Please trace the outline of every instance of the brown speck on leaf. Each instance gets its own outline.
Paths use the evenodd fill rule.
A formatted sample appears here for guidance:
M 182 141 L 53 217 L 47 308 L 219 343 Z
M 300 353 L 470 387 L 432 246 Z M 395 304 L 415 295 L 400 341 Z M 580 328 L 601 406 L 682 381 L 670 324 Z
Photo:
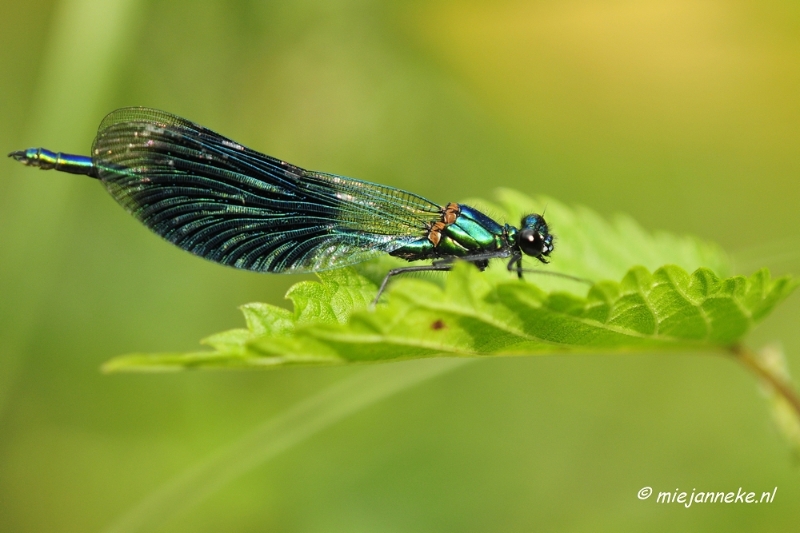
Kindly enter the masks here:
M 440 319 L 435 320 L 431 325 L 431 329 L 436 330 L 440 330 L 446 328 L 446 327 L 445 323 Z

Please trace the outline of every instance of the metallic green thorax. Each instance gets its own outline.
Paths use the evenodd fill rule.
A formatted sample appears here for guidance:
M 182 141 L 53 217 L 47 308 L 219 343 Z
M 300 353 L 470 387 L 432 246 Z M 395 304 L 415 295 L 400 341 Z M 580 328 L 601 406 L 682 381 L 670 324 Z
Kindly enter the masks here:
M 391 252 L 390 255 L 400 257 L 410 261 L 448 257 L 461 257 L 472 256 L 487 253 L 498 253 L 498 257 L 505 256 L 504 252 L 510 253 L 515 243 L 516 228 L 506 225 L 502 226 L 490 218 L 470 206 L 458 204 L 459 212 L 454 222 L 449 224 L 441 223 L 440 238 L 432 240 L 430 236 L 434 229 L 430 230 L 428 234 Z M 431 221 L 433 226 L 436 221 Z

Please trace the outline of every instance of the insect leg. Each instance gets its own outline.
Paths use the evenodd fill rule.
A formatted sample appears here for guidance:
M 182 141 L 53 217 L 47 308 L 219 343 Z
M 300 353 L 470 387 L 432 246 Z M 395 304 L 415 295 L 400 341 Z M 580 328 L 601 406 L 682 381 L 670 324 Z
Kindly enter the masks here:
M 522 274 L 523 272 L 521 261 L 523 257 L 520 255 L 513 255 L 506 268 L 510 271 L 516 271 L 519 279 L 523 278 Z
M 444 257 L 434 260 L 434 264 L 452 264 L 457 261 L 463 261 L 475 264 L 477 266 L 482 270 L 488 265 L 488 261 L 491 259 L 508 257 L 508 252 L 487 252 L 483 253 L 456 257 L 457 256 Z
M 447 271 L 451 270 L 453 266 L 451 262 L 446 264 L 437 264 L 420 266 L 416 266 L 396 268 L 389 271 L 383 280 L 377 294 L 371 304 L 372 309 L 376 306 L 382 294 L 385 290 L 391 277 L 392 278 L 397 275 L 410 272 L 433 271 Z
M 523 256 L 519 255 L 513 255 L 506 268 L 511 272 L 516 271 L 519 279 L 523 279 L 523 273 L 540 274 L 558 277 L 591 285 L 595 282 L 586 279 L 562 273 L 543 270 L 523 269 L 521 261 Z

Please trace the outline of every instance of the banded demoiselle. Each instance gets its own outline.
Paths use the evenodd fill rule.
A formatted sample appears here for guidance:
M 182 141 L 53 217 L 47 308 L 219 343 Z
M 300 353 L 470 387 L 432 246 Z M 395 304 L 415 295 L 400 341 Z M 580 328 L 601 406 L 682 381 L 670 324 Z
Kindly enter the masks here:
M 89 157 L 59 153 L 40 148 L 11 152 L 9 156 L 29 166 L 89 176 L 98 179 L 119 204 L 157 234 L 186 251 L 221 264 L 259 272 L 288 273 L 316 272 L 354 264 L 384 253 L 410 261 L 431 260 L 431 264 L 391 269 L 386 275 L 372 304 L 377 302 L 391 277 L 406 272 L 450 270 L 456 260 L 468 261 L 483 271 L 492 258 L 508 258 L 507 268 L 522 277 L 522 254 L 547 264 L 554 240 L 542 215 L 531 214 L 522 218 L 520 228 L 497 222 L 473 207 L 453 202 L 441 206 L 415 194 L 387 186 L 322 172 L 309 171 L 250 149 L 193 122 L 162 111 L 145 108 L 122 108 L 108 114 L 100 125 Z

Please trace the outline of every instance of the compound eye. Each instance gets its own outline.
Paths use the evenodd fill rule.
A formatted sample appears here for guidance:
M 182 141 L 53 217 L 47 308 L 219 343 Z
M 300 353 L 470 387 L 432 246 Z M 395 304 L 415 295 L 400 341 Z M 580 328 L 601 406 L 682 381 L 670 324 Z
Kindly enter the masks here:
M 522 252 L 530 256 L 540 257 L 545 252 L 546 246 L 544 239 L 540 233 L 532 229 L 527 228 L 519 232 L 518 244 Z

